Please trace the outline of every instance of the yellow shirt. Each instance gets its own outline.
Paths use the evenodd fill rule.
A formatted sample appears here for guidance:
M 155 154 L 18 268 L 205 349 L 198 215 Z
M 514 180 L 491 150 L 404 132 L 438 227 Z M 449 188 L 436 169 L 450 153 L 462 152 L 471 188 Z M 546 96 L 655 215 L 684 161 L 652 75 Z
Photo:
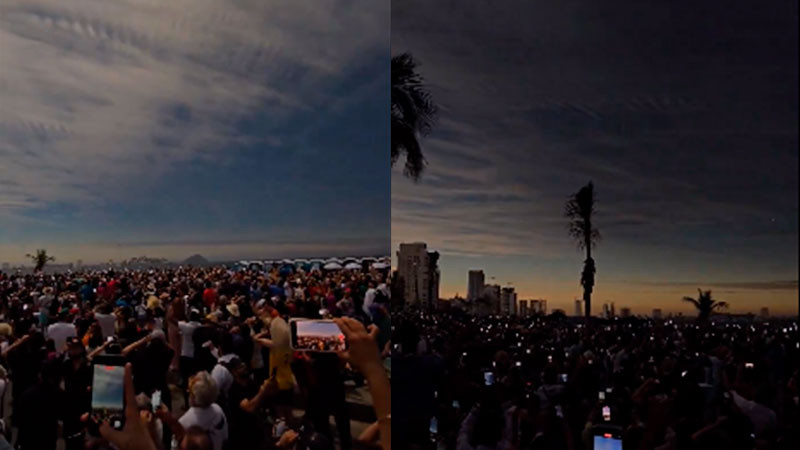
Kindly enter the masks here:
M 290 345 L 290 332 L 289 327 L 285 320 L 279 317 L 273 319 L 270 324 L 270 334 L 273 346 L 270 350 L 269 367 L 270 365 L 270 375 L 275 372 L 279 390 L 293 389 L 294 385 L 294 379 L 291 368 L 291 363 L 292 351 Z

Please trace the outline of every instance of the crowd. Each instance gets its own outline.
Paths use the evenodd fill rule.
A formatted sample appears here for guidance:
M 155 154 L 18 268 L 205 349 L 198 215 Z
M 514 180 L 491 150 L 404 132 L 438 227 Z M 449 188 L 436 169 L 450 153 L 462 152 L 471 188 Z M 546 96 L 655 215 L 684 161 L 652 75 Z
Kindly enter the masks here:
M 51 450 L 62 438 L 67 450 L 90 448 L 240 450 L 278 448 L 390 448 L 390 396 L 387 367 L 390 354 L 390 334 L 388 273 L 376 270 L 304 270 L 282 266 L 264 268 L 182 267 L 141 270 L 91 270 L 52 274 L 0 274 L 0 405 L 10 404 L 10 410 L 0 410 L 0 432 L 0 449 Z M 111 355 L 126 361 L 125 428 L 115 429 L 92 411 L 92 360 Z M 336 353 L 296 352 L 291 347 L 288 320 L 299 317 L 335 319 L 347 342 L 347 350 Z M 345 384 L 367 385 L 373 400 L 374 422 L 353 440 Z M 330 429 L 331 416 L 337 431 Z
M 798 369 L 800 352 L 796 319 L 761 321 L 750 319 L 697 322 L 692 319 L 653 320 L 638 318 L 587 321 L 558 315 L 525 317 L 503 316 L 478 317 L 458 311 L 436 312 L 406 309 L 393 312 L 394 340 L 394 380 L 395 436 L 401 436 L 405 447 L 468 450 L 509 449 L 593 449 L 595 440 L 606 443 L 619 436 L 619 441 L 604 448 L 677 450 L 690 449 L 799 449 Z

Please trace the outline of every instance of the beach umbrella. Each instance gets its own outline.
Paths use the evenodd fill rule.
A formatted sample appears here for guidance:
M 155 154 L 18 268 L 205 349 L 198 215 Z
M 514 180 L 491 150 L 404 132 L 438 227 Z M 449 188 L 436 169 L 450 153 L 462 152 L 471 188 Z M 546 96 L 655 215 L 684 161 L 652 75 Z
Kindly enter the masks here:
M 371 265 L 371 266 L 373 269 L 380 270 L 384 270 L 389 268 L 390 266 L 389 264 L 382 262 L 376 262 Z
M 360 262 L 365 263 L 370 263 L 375 262 L 378 260 L 374 257 L 365 257 L 361 258 Z
M 342 269 L 342 265 L 336 262 L 328 262 L 322 267 L 326 270 L 338 270 Z
M 345 265 L 345 269 L 350 270 L 359 270 L 362 268 L 361 264 L 360 264 L 356 262 L 352 262 Z

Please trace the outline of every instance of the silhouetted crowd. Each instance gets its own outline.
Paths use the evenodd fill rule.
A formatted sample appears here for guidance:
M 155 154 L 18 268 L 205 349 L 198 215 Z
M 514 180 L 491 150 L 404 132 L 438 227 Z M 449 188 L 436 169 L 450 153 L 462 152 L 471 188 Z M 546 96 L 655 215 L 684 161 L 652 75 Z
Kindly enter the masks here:
M 0 274 L 0 419 L 0 449 L 13 448 L 24 450 L 53 450 L 62 438 L 67 450 L 93 448 L 146 449 L 242 450 L 276 448 L 388 448 L 389 402 L 388 378 L 390 335 L 388 273 L 377 270 L 305 270 L 283 264 L 261 270 L 224 267 L 86 271 L 51 274 Z M 117 354 L 130 364 L 132 384 L 125 394 L 135 405 L 127 404 L 134 428 L 113 431 L 91 414 L 92 359 Z M 334 318 L 348 341 L 347 353 L 294 352 L 290 344 L 290 318 Z M 353 440 L 345 387 L 366 385 L 373 396 L 372 424 Z M 145 429 L 150 439 L 133 435 Z M 331 416 L 337 431 L 330 429 Z
M 788 319 L 757 320 L 717 317 L 703 324 L 687 318 L 656 320 L 633 318 L 589 321 L 557 315 L 525 317 L 503 316 L 476 317 L 459 311 L 433 312 L 407 309 L 393 313 L 395 436 L 401 436 L 409 448 L 482 449 L 593 449 L 595 436 L 620 438 L 617 444 L 626 450 L 743 449 L 794 449 L 798 448 L 798 366 L 800 353 L 797 321 Z

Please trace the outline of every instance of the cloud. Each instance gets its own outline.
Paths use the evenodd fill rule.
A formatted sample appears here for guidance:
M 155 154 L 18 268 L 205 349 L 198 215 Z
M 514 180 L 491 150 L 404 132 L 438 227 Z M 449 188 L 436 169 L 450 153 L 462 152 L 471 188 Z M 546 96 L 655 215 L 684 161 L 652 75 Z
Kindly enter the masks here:
M 235 148 L 246 145 L 262 147 L 263 151 L 290 152 L 303 150 L 282 148 L 282 130 L 299 114 L 307 113 L 327 104 L 342 104 L 359 89 L 335 93 L 331 88 L 366 58 L 386 50 L 388 2 L 321 1 L 276 2 L 257 0 L 175 0 L 167 2 L 151 0 L 123 0 L 111 2 L 96 0 L 4 0 L 0 6 L 0 169 L 0 218 L 22 220 L 32 212 L 65 203 L 77 209 L 101 208 L 125 198 L 128 190 L 155 182 L 184 164 L 199 162 L 224 165 L 236 157 Z M 266 119 L 260 133 L 241 134 L 240 123 L 255 112 Z

